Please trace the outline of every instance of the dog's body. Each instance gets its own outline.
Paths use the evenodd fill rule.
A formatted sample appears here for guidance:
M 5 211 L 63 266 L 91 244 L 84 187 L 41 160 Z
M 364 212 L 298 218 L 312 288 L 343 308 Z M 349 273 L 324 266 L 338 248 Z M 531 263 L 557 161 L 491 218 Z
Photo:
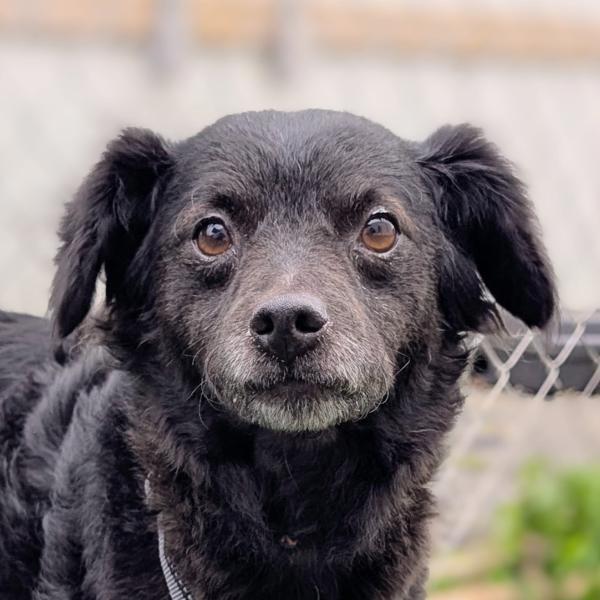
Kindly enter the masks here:
M 181 144 L 170 146 L 149 132 L 130 130 L 113 143 L 70 205 L 63 223 L 52 302 L 57 348 L 53 348 L 47 321 L 0 313 L 0 597 L 18 600 L 169 598 L 159 555 L 159 534 L 170 564 L 193 597 L 205 600 L 295 599 L 352 600 L 423 599 L 432 498 L 426 487 L 440 462 L 443 440 L 462 404 L 457 382 L 468 361 L 461 342 L 463 331 L 480 329 L 494 317 L 494 308 L 483 292 L 482 281 L 500 304 L 531 325 L 543 326 L 551 316 L 555 300 L 551 275 L 523 189 L 497 151 L 469 127 L 442 129 L 423 144 L 407 143 L 363 119 L 322 110 L 291 114 L 262 113 L 230 117 Z M 87 317 L 100 267 L 106 273 L 106 307 L 98 321 Z

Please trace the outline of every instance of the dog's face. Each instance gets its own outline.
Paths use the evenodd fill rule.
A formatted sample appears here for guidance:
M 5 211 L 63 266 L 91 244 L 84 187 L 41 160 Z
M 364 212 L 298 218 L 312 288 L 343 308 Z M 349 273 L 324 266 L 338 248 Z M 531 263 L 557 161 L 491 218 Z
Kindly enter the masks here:
M 201 392 L 244 421 L 283 431 L 319 430 L 367 415 L 386 399 L 416 347 L 426 347 L 441 330 L 456 332 L 481 327 L 493 310 L 482 289 L 484 283 L 500 303 L 532 325 L 544 325 L 553 311 L 553 292 L 549 270 L 523 190 L 505 162 L 477 131 L 467 127 L 442 129 L 423 144 L 407 143 L 379 126 L 350 115 L 320 111 L 300 113 L 261 113 L 228 117 L 183 143 L 169 146 L 149 132 L 130 130 L 113 143 L 74 201 L 63 225 L 63 238 L 53 296 L 59 333 L 66 336 L 87 313 L 100 266 L 106 270 L 108 302 L 119 319 L 139 319 L 141 330 L 153 315 L 153 334 L 165 349 L 164 368 L 181 363 L 189 377 L 200 382 Z
M 156 263 L 159 313 L 165 316 L 165 335 L 176 339 L 207 382 L 205 390 L 232 412 L 249 421 L 280 430 L 319 429 L 366 415 L 382 401 L 393 384 L 395 372 L 408 358 L 407 348 L 437 319 L 435 289 L 436 256 L 430 205 L 419 204 L 419 181 L 407 149 L 385 130 L 329 115 L 311 122 L 273 117 L 253 126 L 244 119 L 227 119 L 178 148 L 177 186 L 154 233 L 159 249 Z

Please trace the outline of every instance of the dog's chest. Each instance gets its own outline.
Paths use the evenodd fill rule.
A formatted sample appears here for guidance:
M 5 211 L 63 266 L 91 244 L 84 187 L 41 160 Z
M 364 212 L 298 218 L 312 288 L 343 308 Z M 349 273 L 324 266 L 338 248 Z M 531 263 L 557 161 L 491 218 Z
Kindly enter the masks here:
M 345 555 L 358 541 L 366 498 L 369 492 L 369 485 L 358 487 L 351 483 L 356 477 L 356 462 L 346 447 L 343 455 L 335 445 L 313 443 L 301 448 L 268 449 L 263 452 L 258 447 L 255 465 L 265 521 L 275 542 L 284 554 L 295 560 L 301 560 L 302 556 L 318 557 Z
M 274 474 L 263 483 L 262 495 L 265 520 L 276 543 L 281 547 L 282 551 L 292 554 L 297 554 L 310 548 L 314 548 L 323 544 L 325 535 L 322 519 L 324 515 L 324 509 L 321 498 L 317 497 L 314 493 L 316 489 L 313 484 L 306 481 L 307 477 L 298 478 L 286 472 Z

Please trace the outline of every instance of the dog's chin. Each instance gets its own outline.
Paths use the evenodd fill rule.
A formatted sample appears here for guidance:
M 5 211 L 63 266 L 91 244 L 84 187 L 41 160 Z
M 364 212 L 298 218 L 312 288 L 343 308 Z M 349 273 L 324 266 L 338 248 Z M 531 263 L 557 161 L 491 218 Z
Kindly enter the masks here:
M 263 389 L 252 386 L 245 386 L 243 393 L 229 395 L 220 399 L 227 409 L 235 414 L 244 421 L 272 430 L 284 432 L 310 432 L 321 431 L 345 422 L 358 421 L 376 409 L 381 401 L 365 393 L 357 392 L 350 392 L 340 389 L 312 383 L 296 382 L 285 382 Z

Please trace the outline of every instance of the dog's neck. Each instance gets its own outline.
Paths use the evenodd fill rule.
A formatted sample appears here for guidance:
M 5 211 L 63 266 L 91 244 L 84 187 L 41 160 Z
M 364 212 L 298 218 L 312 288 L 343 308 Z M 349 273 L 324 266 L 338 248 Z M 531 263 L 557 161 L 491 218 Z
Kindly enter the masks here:
M 205 402 L 182 402 L 174 386 L 161 390 L 153 383 L 141 384 L 132 404 L 130 436 L 132 447 L 152 485 L 151 508 L 160 514 L 167 552 L 190 590 L 202 585 L 200 575 L 210 562 L 211 570 L 221 572 L 224 586 L 233 585 L 236 578 L 256 577 L 256 571 L 276 569 L 291 576 L 311 570 L 345 568 L 360 556 L 377 556 L 386 546 L 386 537 L 393 531 L 411 531 L 402 551 L 410 558 L 405 575 L 408 584 L 413 572 L 408 565 L 420 561 L 432 505 L 426 486 L 438 465 L 441 439 L 450 428 L 461 403 L 455 382 L 464 365 L 464 356 L 447 355 L 441 365 L 415 363 L 416 374 L 379 409 L 361 422 L 347 424 L 312 434 L 283 434 L 239 423 Z M 413 394 L 421 399 L 418 408 L 410 401 Z M 339 565 L 327 564 L 328 556 L 335 556 Z M 425 397 L 423 386 L 429 386 Z
M 366 427 L 333 430 L 318 436 L 287 436 L 261 430 L 249 432 L 232 431 L 223 422 L 208 433 L 217 446 L 226 438 L 234 449 L 225 460 L 208 454 L 177 471 L 174 463 L 148 462 L 146 466 L 153 491 L 149 506 L 156 511 L 164 535 L 166 552 L 188 589 L 197 594 L 204 587 L 198 576 L 210 562 L 212 572 L 219 571 L 227 589 L 237 578 L 250 579 L 255 571 L 285 573 L 290 579 L 315 569 L 343 570 L 359 556 L 377 556 L 386 546 L 386 539 L 392 524 L 401 526 L 406 521 L 421 542 L 428 535 L 426 518 L 431 503 L 428 492 L 411 479 L 416 466 L 405 456 L 390 457 Z M 417 562 L 417 545 L 404 551 Z M 136 439 L 138 454 L 141 444 L 153 441 Z M 405 573 L 406 583 L 411 582 L 412 570 Z M 435 467 L 419 467 L 424 475 Z M 336 564 L 327 563 L 329 555 L 336 557 Z

